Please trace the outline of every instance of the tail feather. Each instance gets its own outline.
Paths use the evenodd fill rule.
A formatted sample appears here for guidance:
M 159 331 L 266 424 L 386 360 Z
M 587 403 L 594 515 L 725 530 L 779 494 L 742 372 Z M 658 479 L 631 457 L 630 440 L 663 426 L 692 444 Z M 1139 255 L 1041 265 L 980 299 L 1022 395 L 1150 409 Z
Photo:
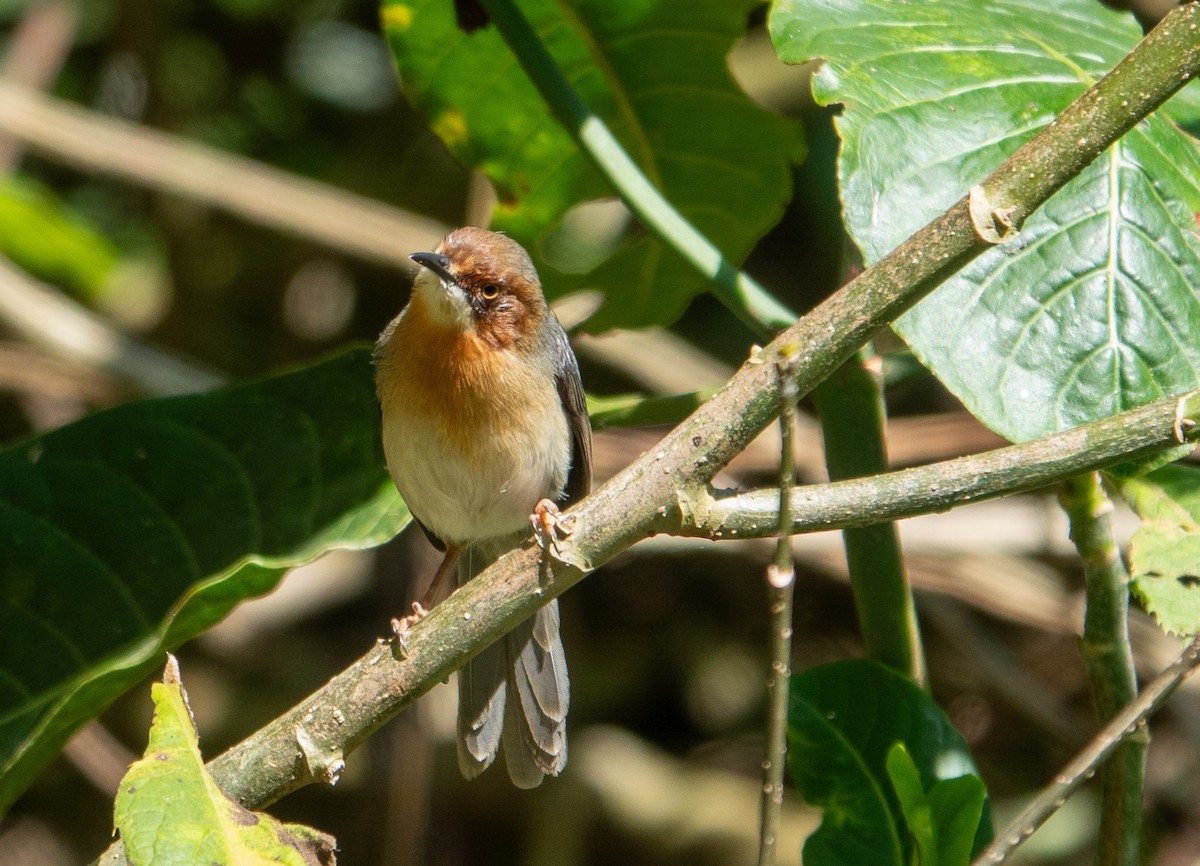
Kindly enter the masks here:
M 467 779 L 474 778 L 492 764 L 499 748 L 504 747 L 506 768 L 514 785 L 523 789 L 538 786 L 545 775 L 558 775 L 566 764 L 567 752 L 565 722 L 569 704 L 569 686 L 565 656 L 560 636 L 557 601 L 551 601 L 533 616 L 467 664 L 459 674 L 458 751 L 460 770 Z M 477 550 L 468 552 L 460 561 L 459 580 L 463 583 L 495 559 Z
M 514 786 L 523 789 L 530 789 L 539 786 L 543 780 L 545 773 L 535 753 L 524 740 L 524 722 L 518 701 L 512 700 L 507 703 L 504 714 L 505 718 L 502 738 L 507 772 Z
M 537 630 L 531 621 L 507 637 L 511 666 L 508 676 L 508 694 L 520 702 L 523 739 L 544 772 L 556 775 L 565 764 L 566 731 L 565 720 L 569 702 L 569 689 L 567 685 L 565 659 L 560 642 L 556 638 L 548 651 L 542 649 L 534 639 L 532 633 Z M 534 617 L 555 616 L 557 612 L 544 609 Z
M 493 762 L 500 744 L 505 715 L 507 654 L 503 645 L 499 643 L 486 649 L 465 666 L 458 674 L 459 703 L 457 727 L 458 733 L 458 757 L 460 769 L 465 778 L 473 779 L 489 767 Z
M 539 630 L 539 620 L 552 618 L 557 621 L 557 602 L 553 601 L 536 613 L 532 620 L 532 627 L 526 635 L 518 635 L 516 630 L 507 637 L 514 671 L 523 682 L 519 690 L 528 716 L 535 712 L 550 722 L 560 723 L 564 721 L 569 707 L 569 683 L 564 652 L 556 626 L 549 644 L 544 646 L 536 637 Z

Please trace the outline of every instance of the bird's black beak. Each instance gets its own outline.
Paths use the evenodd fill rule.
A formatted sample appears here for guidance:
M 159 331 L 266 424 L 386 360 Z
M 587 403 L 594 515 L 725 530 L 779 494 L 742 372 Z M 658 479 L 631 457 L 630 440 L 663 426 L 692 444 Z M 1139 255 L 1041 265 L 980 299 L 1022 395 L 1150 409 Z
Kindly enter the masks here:
M 437 274 L 442 280 L 448 283 L 454 283 L 455 279 L 449 271 L 450 261 L 447 256 L 432 252 L 417 252 L 408 257 L 413 261 Z

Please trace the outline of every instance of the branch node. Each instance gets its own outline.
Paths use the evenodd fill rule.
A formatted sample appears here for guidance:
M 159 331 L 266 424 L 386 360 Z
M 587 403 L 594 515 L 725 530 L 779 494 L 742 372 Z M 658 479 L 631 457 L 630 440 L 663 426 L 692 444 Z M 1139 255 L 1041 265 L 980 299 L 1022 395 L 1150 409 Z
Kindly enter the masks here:
M 1181 444 L 1185 444 L 1195 437 L 1197 422 L 1194 418 L 1190 417 L 1193 413 L 1191 403 L 1196 394 L 1192 394 L 1179 399 L 1176 406 L 1174 429 L 1175 439 Z
M 794 568 L 781 568 L 774 563 L 770 563 L 767 568 L 767 580 L 770 587 L 779 590 L 784 589 L 792 585 L 795 579 L 795 573 Z
M 980 184 L 971 188 L 968 198 L 968 208 L 971 221 L 977 235 L 984 241 L 991 244 L 1000 244 L 1016 236 L 1017 232 L 1014 223 L 1014 217 L 1017 211 L 1016 206 L 994 207 L 986 191 Z
M 308 771 L 313 778 L 320 779 L 332 786 L 337 784 L 346 766 L 343 753 L 340 747 L 326 748 L 321 746 L 312 732 L 302 726 L 296 726 L 295 731 L 295 739 L 303 757 Z

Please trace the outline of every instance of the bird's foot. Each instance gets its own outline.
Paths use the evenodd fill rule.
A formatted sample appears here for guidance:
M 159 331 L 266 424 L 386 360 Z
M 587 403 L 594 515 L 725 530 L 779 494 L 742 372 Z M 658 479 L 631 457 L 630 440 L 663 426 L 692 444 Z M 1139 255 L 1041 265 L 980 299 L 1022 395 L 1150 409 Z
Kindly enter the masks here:
M 430 611 L 419 602 L 413 602 L 412 607 L 414 612 L 402 618 L 391 618 L 391 627 L 398 647 L 402 656 L 407 656 L 407 633 L 410 628 L 426 616 Z
M 574 532 L 577 521 L 576 515 L 562 515 L 556 504 L 548 499 L 543 499 L 537 503 L 530 519 L 536 541 L 543 550 L 550 549 L 556 556 L 560 553 L 559 542 L 566 539 Z

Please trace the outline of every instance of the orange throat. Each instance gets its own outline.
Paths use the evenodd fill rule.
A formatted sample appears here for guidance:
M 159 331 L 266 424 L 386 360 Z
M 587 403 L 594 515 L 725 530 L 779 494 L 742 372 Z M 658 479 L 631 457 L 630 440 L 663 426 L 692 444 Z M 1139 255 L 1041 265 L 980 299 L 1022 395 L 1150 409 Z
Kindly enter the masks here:
M 419 297 L 415 296 L 378 358 L 379 397 L 385 411 L 419 416 L 435 424 L 447 441 L 465 454 L 473 452 L 477 443 L 506 426 L 505 419 L 512 413 L 505 367 L 511 359 L 507 351 L 490 346 L 475 332 L 447 326 L 432 320 Z

